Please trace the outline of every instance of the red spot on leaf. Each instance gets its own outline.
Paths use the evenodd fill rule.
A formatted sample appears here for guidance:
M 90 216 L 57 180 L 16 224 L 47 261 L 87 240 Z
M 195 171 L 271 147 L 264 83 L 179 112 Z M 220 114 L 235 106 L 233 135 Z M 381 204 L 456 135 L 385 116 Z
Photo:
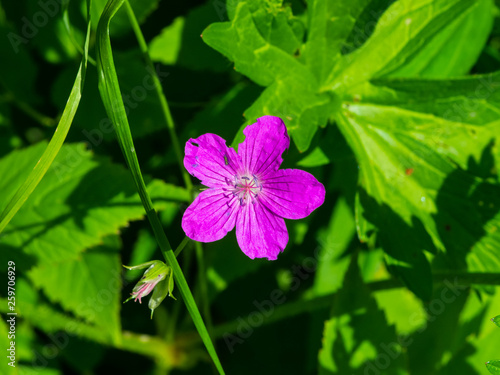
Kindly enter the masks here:
M 408 168 L 405 170 L 405 174 L 408 176 L 411 176 L 413 174 L 414 170 L 414 168 Z

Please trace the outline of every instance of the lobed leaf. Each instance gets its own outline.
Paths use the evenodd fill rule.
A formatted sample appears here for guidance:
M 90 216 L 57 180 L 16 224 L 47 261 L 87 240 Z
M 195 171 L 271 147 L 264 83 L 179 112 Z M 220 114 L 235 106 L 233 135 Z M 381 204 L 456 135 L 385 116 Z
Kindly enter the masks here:
M 126 169 L 108 161 L 92 157 L 92 153 L 86 150 L 83 144 L 64 145 L 45 177 L 0 237 L 0 242 L 3 247 L 35 257 L 43 265 L 58 262 L 76 260 L 82 251 L 99 244 L 105 236 L 116 233 L 131 220 L 141 219 L 145 213 Z M 0 190 L 5 193 L 0 197 L 0 207 L 4 206 L 20 182 L 24 180 L 29 170 L 46 147 L 45 142 L 13 153 L 0 160 L 0 173 L 3 177 L 0 183 Z M 166 184 L 158 179 L 148 184 L 159 209 L 164 208 L 167 200 L 185 202 L 189 201 L 189 195 L 185 189 Z
M 380 240 L 386 252 L 389 265 L 407 281 L 411 289 L 423 298 L 430 298 L 431 289 L 430 266 L 422 250 L 435 254 L 437 250 L 446 251 L 450 259 L 454 257 L 456 267 L 469 266 L 469 270 L 480 271 L 497 269 L 493 247 L 498 241 L 494 228 L 500 218 L 497 214 L 500 205 L 500 187 L 489 178 L 495 176 L 491 142 L 496 139 L 499 126 L 495 114 L 499 107 L 496 92 L 487 90 L 486 83 L 495 88 L 499 83 L 497 74 L 445 82 L 439 81 L 425 81 L 425 95 L 423 90 L 424 82 L 413 80 L 378 80 L 351 90 L 350 98 L 343 103 L 342 112 L 336 119 L 339 127 L 357 157 L 360 169 L 359 182 L 361 188 L 357 201 L 357 220 L 359 237 L 366 242 L 374 227 L 380 228 Z M 480 88 L 485 95 L 465 97 L 471 88 Z M 447 110 L 441 113 L 433 103 L 443 106 Z M 464 112 L 464 108 L 474 108 L 474 112 Z
M 82 318 L 87 322 L 94 324 L 105 332 L 109 337 L 111 341 L 116 343 L 121 340 L 120 308 L 121 288 L 121 264 L 120 257 L 117 251 L 121 242 L 115 237 L 105 239 L 106 245 L 95 247 L 81 254 L 75 259 L 64 260 L 36 266 L 29 271 L 28 276 L 37 288 L 41 288 L 50 300 L 55 303 L 60 303 L 64 309 L 70 311 L 76 316 Z

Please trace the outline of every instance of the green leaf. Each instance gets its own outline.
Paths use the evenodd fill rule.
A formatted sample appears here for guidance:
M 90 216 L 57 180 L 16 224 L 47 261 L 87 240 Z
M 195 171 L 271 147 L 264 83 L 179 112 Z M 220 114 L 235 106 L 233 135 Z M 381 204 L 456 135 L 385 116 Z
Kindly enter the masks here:
M 412 292 L 405 288 L 398 288 L 400 289 L 384 290 L 377 291 L 374 295 L 378 305 L 385 313 L 389 325 L 393 325 L 399 335 L 406 335 L 418 328 L 413 320 L 408 318 L 412 316 L 425 316 L 425 311 L 421 300 L 418 299 Z
M 132 250 L 132 254 L 130 258 L 130 263 L 135 265 L 139 264 L 144 263 L 153 258 L 153 255 L 158 246 L 153 235 L 148 231 L 143 229 L 139 231 L 137 240 L 134 245 Z M 125 279 L 130 282 L 137 279 L 141 276 L 143 272 L 137 269 L 125 273 Z
M 9 330 L 10 326 L 9 320 L 12 316 L 5 315 L 0 323 L 0 342 L 2 346 L 6 349 L 6 355 L 4 359 L 0 365 L 1 373 L 7 375 L 18 375 L 18 358 L 15 335 L 11 338 L 9 338 L 10 334 Z M 16 316 L 14 316 L 15 322 L 13 326 L 14 330 L 19 322 Z M 13 358 L 9 358 L 11 355 L 11 347 L 14 355 Z
M 430 2 L 426 0 L 402 0 L 393 3 L 385 12 L 379 20 L 373 33 L 362 47 L 350 54 L 344 56 L 342 62 L 331 72 L 322 87 L 326 89 L 344 91 L 373 78 L 387 76 L 403 66 L 416 57 L 422 48 L 432 41 L 434 37 L 456 18 L 463 14 L 471 11 L 478 1 L 458 0 L 436 0 Z
M 142 53 L 137 49 L 131 49 L 124 52 L 116 52 L 115 56 L 118 66 L 117 72 L 121 83 L 121 92 L 126 102 L 126 110 L 130 118 L 131 130 L 135 137 L 144 137 L 165 127 L 160 106 L 155 93 L 151 70 L 146 68 L 142 60 Z M 111 122 L 103 108 L 100 99 L 97 85 L 89 85 L 86 89 L 86 94 L 82 97 L 80 108 L 75 117 L 73 126 L 76 130 L 73 136 L 75 140 L 88 142 L 91 147 L 99 147 L 103 142 L 113 140 L 115 136 Z M 67 98 L 66 87 L 72 72 L 68 69 L 63 71 L 56 81 L 52 94 L 53 102 L 58 106 L 63 106 Z M 170 79 L 170 74 L 164 67 L 158 66 L 157 71 L 160 76 L 160 82 L 166 82 Z M 87 73 L 88 82 L 94 82 L 98 79 L 96 70 L 90 69 Z
M 160 0 L 128 0 L 134 11 L 141 25 L 152 12 L 157 9 Z M 126 14 L 125 9 L 120 9 L 112 21 L 112 27 L 110 31 L 113 36 L 121 36 L 132 30 L 132 27 Z M 101 16 L 107 4 L 107 0 L 94 0 L 92 4 L 91 13 L 93 22 L 92 23 L 92 29 L 96 30 Z
M 41 56 L 47 61 L 53 64 L 63 63 L 69 61 L 78 57 L 79 52 L 68 33 L 63 20 L 61 8 L 64 6 L 59 3 L 46 3 L 47 8 L 41 7 L 38 2 L 27 2 L 26 18 L 32 22 L 36 31 L 36 35 L 31 40 L 31 42 Z M 87 18 L 86 2 L 82 1 L 83 11 L 83 19 Z M 73 31 L 80 33 L 79 40 L 84 41 L 85 33 L 85 29 L 83 32 L 77 29 Z M 39 22 L 44 14 L 47 20 L 44 24 Z M 38 27 L 36 26 L 42 24 L 43 26 Z M 46 11 L 50 8 L 50 12 Z
M 218 72 L 225 71 L 229 69 L 227 62 L 222 56 L 204 44 L 200 36 L 201 32 L 206 25 L 218 20 L 217 16 L 212 3 L 208 3 L 192 9 L 186 16 L 178 17 L 158 35 L 151 40 L 149 48 L 151 59 L 166 65 L 177 65 L 196 70 L 209 70 Z
M 304 167 L 316 167 L 326 165 L 330 163 L 330 161 L 328 157 L 319 146 L 315 148 L 309 154 L 298 162 L 297 161 L 297 165 Z
M 125 0 L 109 0 L 100 19 L 96 37 L 97 41 L 96 56 L 99 80 L 99 89 L 103 103 L 116 131 L 118 141 L 139 193 L 144 209 L 155 234 L 156 238 L 166 262 L 172 269 L 176 284 L 203 342 L 219 373 L 224 374 L 223 369 L 193 296 L 176 258 L 153 205 L 142 175 L 134 145 L 123 101 L 121 97 L 119 84 L 113 59 L 109 34 L 109 27 L 110 21 L 123 4 Z M 170 114 L 165 100 L 162 104 Z M 171 129 L 175 137 L 175 132 Z
M 500 308 L 500 303 L 498 296 L 500 288 L 492 287 L 491 296 L 484 293 L 469 293 L 465 305 L 460 313 L 460 321 L 456 321 L 453 317 L 447 316 L 449 310 L 454 310 L 453 305 L 446 304 L 446 311 L 429 324 L 428 328 L 429 334 L 426 341 L 421 344 L 420 352 L 415 354 L 415 365 L 420 362 L 419 367 L 426 367 L 421 358 L 422 354 L 428 354 L 430 347 L 441 346 L 435 344 L 446 339 L 447 335 L 453 337 L 453 342 L 441 352 L 441 358 L 437 358 L 441 363 L 441 374 L 457 374 L 461 373 L 474 374 L 484 374 L 485 360 L 489 358 L 498 358 L 499 354 L 498 350 L 499 336 L 498 328 L 489 321 L 488 317 L 498 312 Z M 423 373 L 427 373 L 430 368 L 426 368 Z M 457 296 L 458 301 L 462 296 Z M 415 344 L 419 344 L 418 340 Z
M 282 117 L 286 124 L 289 132 L 301 152 L 307 149 L 318 126 L 324 126 L 331 111 L 332 103 L 332 96 L 325 93 L 318 93 L 319 84 L 313 73 L 295 57 L 290 54 L 290 48 L 281 45 L 282 38 L 274 37 L 269 25 L 277 19 L 277 15 L 272 16 L 263 11 L 256 15 L 252 14 L 251 4 L 244 1 L 237 4 L 234 16 L 230 22 L 213 24 L 203 31 L 203 40 L 209 45 L 222 53 L 235 63 L 235 69 L 246 75 L 260 85 L 269 86 L 259 98 L 245 113 L 248 123 L 253 123 L 259 117 L 266 115 L 276 115 Z M 241 131 L 233 145 L 241 141 L 242 137 Z M 264 35 L 260 33 L 268 30 Z
M 444 27 L 440 32 L 405 65 L 391 73 L 391 77 L 437 77 L 435 78 L 458 76 L 468 73 L 477 60 L 486 43 L 492 29 L 494 16 L 492 0 L 478 0 L 468 11 L 461 14 L 454 20 Z
M 494 375 L 500 375 L 500 360 L 492 360 L 494 361 L 490 361 L 486 362 L 486 366 L 489 372 Z
M 498 74 L 449 81 L 381 80 L 352 89 L 352 95 L 346 96 L 342 111 L 337 118 L 338 126 L 356 155 L 360 168 L 359 183 L 362 190 L 357 200 L 358 231 L 361 239 L 366 242 L 375 227 L 380 228 L 380 240 L 388 256 L 387 260 L 394 270 L 404 278 L 412 290 L 424 299 L 430 296 L 430 267 L 422 251 L 434 252 L 445 249 L 458 267 L 465 267 L 467 252 L 467 263 L 472 271 L 496 270 L 494 243 L 498 242 L 495 226 L 500 217 L 496 216 L 500 193 L 499 186 L 492 180 L 494 163 L 490 142 L 498 135 L 497 113 L 500 104 L 495 89 L 498 84 Z M 472 91 L 475 95 L 466 94 Z
M 281 1 L 262 0 L 257 2 L 241 1 L 228 3 L 230 22 L 211 24 L 203 33 L 203 38 L 206 43 L 235 62 L 235 69 L 259 84 L 267 88 L 245 113 L 247 124 L 254 122 L 257 117 L 268 114 L 282 117 L 299 151 L 307 150 L 318 126 L 324 126 L 333 113 L 338 111 L 339 103 L 338 95 L 375 77 L 386 76 L 414 61 L 419 62 L 423 60 L 418 54 L 424 47 L 439 51 L 429 69 L 442 69 L 444 60 L 448 62 L 448 50 L 430 42 L 446 40 L 448 35 L 443 30 L 461 16 L 476 11 L 485 17 L 485 21 L 477 35 L 467 36 L 471 39 L 470 48 L 453 48 L 456 42 L 462 44 L 462 39 L 453 37 L 448 48 L 454 51 L 461 65 L 457 67 L 449 66 L 449 74 L 468 69 L 479 52 L 488 32 L 491 18 L 486 9 L 488 5 L 475 1 L 453 0 L 421 1 L 406 0 L 395 2 L 385 10 L 381 2 L 358 0 L 347 4 L 340 2 L 310 1 L 308 5 L 309 29 L 306 42 L 303 46 L 293 44 L 292 33 L 300 41 L 300 32 L 296 33 L 292 22 L 294 18 Z M 365 35 L 363 30 L 359 30 L 358 20 L 363 20 L 380 12 L 381 7 L 383 12 L 373 33 L 360 48 L 351 53 L 345 53 L 344 47 L 360 32 Z M 241 130 L 232 145 L 242 141 Z M 283 45 L 282 40 L 292 41 L 290 46 Z
M 44 153 L 38 161 L 30 174 L 7 204 L 4 208 L 0 216 L 0 233 L 4 230 L 7 225 L 36 187 L 47 171 L 60 149 L 66 137 L 78 107 L 81 97 L 86 69 L 87 62 L 88 48 L 90 36 L 90 14 L 88 20 L 87 33 L 82 60 L 74 83 L 63 113 L 53 136 Z M 91 1 L 87 1 L 87 15 L 89 11 L 91 5 Z
M 314 286 L 314 295 L 318 296 L 334 292 L 341 287 L 343 278 L 349 264 L 349 257 L 343 256 L 355 233 L 355 224 L 352 211 L 344 199 L 339 199 L 336 204 L 331 216 L 329 224 L 327 228 L 319 233 L 318 240 L 321 245 L 321 250 L 318 256 L 321 261 L 318 265 L 315 275 Z
M 37 258 L 44 264 L 76 259 L 83 250 L 99 244 L 105 236 L 116 233 L 130 221 L 144 217 L 144 212 L 127 171 L 107 160 L 93 158 L 91 152 L 86 150 L 83 144 L 63 145 L 53 164 L 30 198 L 13 219 L 0 238 L 0 243 L 13 251 L 21 251 Z M 4 206 L 16 188 L 26 177 L 29 171 L 46 147 L 44 142 L 26 149 L 14 152 L 0 160 L 0 172 L 3 177 L 0 183 L 0 188 L 4 194 L 0 198 L 0 207 Z M 186 190 L 155 180 L 150 183 L 149 187 L 159 209 L 165 207 L 165 200 L 189 202 L 189 195 Z
M 331 317 L 325 324 L 322 348 L 319 353 L 319 374 L 363 374 L 372 372 L 376 373 L 383 369 L 384 374 L 400 374 L 404 367 L 405 359 L 402 345 L 398 340 L 394 327 L 388 325 L 384 312 L 379 309 L 376 302 L 361 278 L 356 256 L 353 256 L 348 270 L 345 275 L 343 287 L 336 295 L 333 306 Z M 379 364 L 384 364 L 382 368 Z
M 94 248 L 81 254 L 78 258 L 36 266 L 29 271 L 28 275 L 36 287 L 42 289 L 52 302 L 61 304 L 64 309 L 72 312 L 75 316 L 83 318 L 86 322 L 93 323 L 107 333 L 113 342 L 119 342 L 121 335 L 120 313 L 121 283 L 121 269 L 120 258 L 117 251 L 121 245 L 117 237 L 109 237 L 104 240 L 105 245 Z
M 51 339 L 60 344 L 67 343 L 73 335 L 89 342 L 93 342 L 108 346 L 113 346 L 118 349 L 132 351 L 151 358 L 165 366 L 172 366 L 173 359 L 169 356 L 164 354 L 169 352 L 169 344 L 157 337 L 128 332 L 122 336 L 120 342 L 112 342 L 110 336 L 102 328 L 86 323 L 81 320 L 62 313 L 60 310 L 38 299 L 36 292 L 30 284 L 25 279 L 18 279 L 22 281 L 19 285 L 16 280 L 17 291 L 21 294 L 16 293 L 16 308 L 18 305 L 20 314 L 26 322 L 48 334 Z M 6 300 L 1 300 L 1 306 L 6 306 Z
M 498 315 L 491 319 L 491 321 L 497 325 L 499 328 L 500 326 L 500 315 Z
M 348 42 L 349 36 L 355 34 L 354 39 L 359 39 L 359 37 L 364 35 L 365 25 L 363 24 L 360 29 L 355 29 L 356 21 L 360 18 L 367 6 L 376 1 L 373 0 L 355 0 L 347 2 L 341 1 L 333 1 L 313 0 L 308 2 L 308 14 L 309 22 L 308 37 L 302 53 L 304 60 L 306 64 L 316 76 L 318 82 L 324 82 L 330 73 L 340 61 L 342 56 L 342 52 Z

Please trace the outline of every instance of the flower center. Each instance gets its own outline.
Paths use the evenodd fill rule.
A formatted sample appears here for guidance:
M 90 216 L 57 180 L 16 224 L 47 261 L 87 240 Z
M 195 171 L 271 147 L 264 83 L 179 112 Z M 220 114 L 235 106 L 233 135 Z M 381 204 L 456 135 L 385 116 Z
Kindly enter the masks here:
M 250 177 L 245 175 L 241 176 L 235 175 L 234 178 L 234 182 L 232 191 L 233 195 L 237 196 L 240 202 L 241 206 L 245 205 L 248 201 L 254 203 L 259 194 L 262 190 L 262 185 L 259 180 L 254 174 Z

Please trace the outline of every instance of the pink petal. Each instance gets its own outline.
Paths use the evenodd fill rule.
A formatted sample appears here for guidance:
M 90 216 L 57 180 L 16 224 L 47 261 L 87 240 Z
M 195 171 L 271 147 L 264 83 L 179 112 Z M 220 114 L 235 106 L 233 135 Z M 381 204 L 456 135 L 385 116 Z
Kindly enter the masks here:
M 221 239 L 230 231 L 235 227 L 236 213 L 240 207 L 238 199 L 231 193 L 219 188 L 211 188 L 201 192 L 185 212 L 182 219 L 182 227 L 187 236 L 192 239 L 201 242 L 212 242 Z
M 258 198 L 260 203 L 264 205 L 275 214 L 288 219 L 300 219 L 306 217 L 317 208 L 322 205 L 325 199 L 325 188 L 314 176 L 307 172 L 301 170 L 291 169 L 278 170 L 278 171 L 261 181 L 263 188 L 261 193 Z
M 245 136 L 245 141 L 238 145 L 238 154 L 241 156 L 244 168 L 250 173 L 262 178 L 278 169 L 283 160 L 281 156 L 284 151 L 289 147 L 290 141 L 285 124 L 279 117 L 271 116 L 264 116 L 257 119 L 257 123 L 247 126 L 243 132 Z
M 207 133 L 195 139 L 191 139 L 186 143 L 185 150 L 184 165 L 189 173 L 200 180 L 205 185 L 211 187 L 217 187 L 223 185 L 227 185 L 227 181 L 233 181 L 237 171 L 240 167 L 241 159 L 236 153 L 234 149 L 227 147 L 224 139 L 214 134 Z
M 283 251 L 288 241 L 288 234 L 284 219 L 275 215 L 257 201 L 253 204 L 249 203 L 241 207 L 238 212 L 236 224 L 236 234 L 238 243 L 243 252 L 252 259 L 257 258 L 268 258 L 268 260 L 276 260 L 279 253 Z
M 135 293 L 135 297 L 134 302 L 136 302 L 138 298 L 140 304 L 141 302 L 142 304 L 141 298 L 147 296 L 154 288 L 156 284 L 146 283 L 142 285 L 137 292 L 131 294 L 134 295 Z

